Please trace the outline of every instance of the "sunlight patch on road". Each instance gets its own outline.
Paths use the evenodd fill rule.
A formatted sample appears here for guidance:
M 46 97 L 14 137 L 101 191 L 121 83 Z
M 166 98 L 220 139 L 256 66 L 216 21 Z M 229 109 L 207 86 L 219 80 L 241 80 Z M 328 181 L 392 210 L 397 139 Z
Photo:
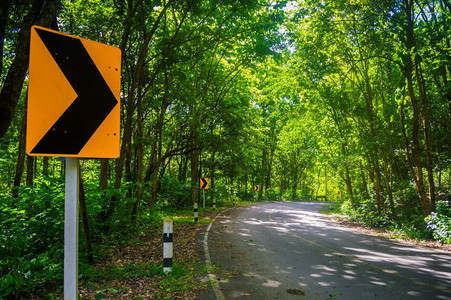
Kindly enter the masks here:
M 330 286 L 331 284 L 327 282 L 316 282 L 318 285 L 326 287 Z
M 402 266 L 412 266 L 412 258 L 408 259 L 401 259 L 402 265 L 399 259 L 391 255 L 383 253 L 371 251 L 367 249 L 345 248 L 344 249 L 352 250 L 358 252 L 363 252 L 367 255 L 360 254 L 350 255 L 336 251 L 336 250 L 323 245 L 303 237 L 292 232 L 294 228 L 290 228 L 290 224 L 296 224 L 298 228 L 301 223 L 307 223 L 312 226 L 322 227 L 326 226 L 326 223 L 332 223 L 332 222 L 320 220 L 323 216 L 317 213 L 309 212 L 288 211 L 290 214 L 298 216 L 297 223 L 284 223 L 285 218 L 279 217 L 273 217 L 273 214 L 279 212 L 285 214 L 285 210 L 269 209 L 267 210 L 269 221 L 272 223 L 278 225 L 273 227 L 305 242 L 325 250 L 333 255 L 349 259 L 354 263 L 363 264 L 371 267 L 372 270 L 376 270 L 384 272 L 400 278 L 408 280 L 416 284 L 430 287 L 450 294 L 449 290 L 442 286 L 427 283 L 419 280 L 399 273 L 393 270 L 383 268 L 371 263 L 372 262 L 379 262 L 383 261 L 378 255 L 386 258 L 388 263 L 396 263 Z M 336 229 L 346 231 L 353 231 L 352 229 L 344 228 L 334 228 Z M 311 277 L 322 277 L 322 274 L 310 274 Z M 321 282 L 316 282 L 320 285 L 329 286 L 329 284 Z M 376 279 L 373 283 L 386 284 Z M 449 273 L 443 273 L 442 275 L 449 275 Z M 441 272 L 433 271 L 440 275 Z M 327 253 L 323 255 L 331 255 Z
M 329 272 L 337 272 L 337 270 L 326 266 L 324 265 L 315 265 L 311 267 L 316 270 L 321 270 Z
M 267 287 L 271 287 L 276 288 L 280 286 L 281 284 L 280 282 L 273 280 L 266 280 L 263 284 L 263 286 Z

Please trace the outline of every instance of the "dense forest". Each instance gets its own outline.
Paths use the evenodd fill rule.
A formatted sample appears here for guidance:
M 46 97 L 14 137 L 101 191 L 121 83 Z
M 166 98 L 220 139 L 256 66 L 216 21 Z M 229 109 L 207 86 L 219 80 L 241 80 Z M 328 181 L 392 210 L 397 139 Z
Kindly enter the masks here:
M 119 159 L 87 159 L 80 162 L 81 255 L 92 262 L 92 246 L 132 231 L 151 221 L 161 210 L 189 208 L 196 202 L 201 203 L 199 177 L 208 177 L 207 206 L 214 201 L 221 207 L 233 199 L 250 200 L 257 198 L 252 186 L 259 185 L 258 200 L 297 201 L 317 200 L 338 201 L 340 210 L 354 220 L 402 232 L 412 238 L 430 238 L 451 243 L 450 205 L 451 189 L 451 3 L 447 0 L 308 0 L 286 1 L 244 0 L 3 0 L 0 5 L 1 64 L 0 75 L 0 297 L 31 290 L 61 275 L 64 208 L 64 161 L 57 157 L 32 157 L 25 154 L 29 50 L 31 25 L 38 25 L 121 48 L 122 54 L 121 87 L 121 143 Z

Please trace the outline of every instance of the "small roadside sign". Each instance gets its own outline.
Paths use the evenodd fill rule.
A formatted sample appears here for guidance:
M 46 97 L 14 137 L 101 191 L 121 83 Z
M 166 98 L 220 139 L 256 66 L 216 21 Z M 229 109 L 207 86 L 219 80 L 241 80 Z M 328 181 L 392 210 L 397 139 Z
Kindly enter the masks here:
M 200 188 L 203 189 L 208 189 L 209 187 L 208 182 L 208 178 L 200 178 Z

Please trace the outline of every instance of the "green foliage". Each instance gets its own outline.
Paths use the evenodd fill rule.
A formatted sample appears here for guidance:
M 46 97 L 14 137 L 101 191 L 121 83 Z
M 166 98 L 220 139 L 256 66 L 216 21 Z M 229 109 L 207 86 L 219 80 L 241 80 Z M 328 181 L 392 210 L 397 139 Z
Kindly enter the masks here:
M 191 204 L 190 193 L 190 186 L 185 182 L 181 182 L 177 178 L 165 175 L 161 181 L 161 185 L 158 204 L 162 207 L 170 207 L 185 208 Z
M 427 239 L 431 237 L 429 231 L 426 227 L 426 223 L 421 214 L 421 207 L 418 205 L 403 207 L 397 207 L 400 213 L 396 217 L 385 211 L 381 214 L 377 214 L 374 200 L 363 200 L 358 206 L 354 208 L 349 200 L 345 200 L 340 206 L 338 211 L 348 216 L 349 220 L 361 223 L 373 228 L 380 228 L 398 233 L 402 236 L 415 239 Z
M 34 187 L 25 187 L 20 189 L 21 199 L 13 199 L 6 195 L 0 195 L 0 297 L 33 292 L 36 288 L 60 282 L 62 275 L 63 239 L 64 195 L 61 182 L 47 178 L 42 180 Z
M 101 268 L 92 266 L 86 264 L 82 264 L 79 271 L 80 277 L 80 284 L 87 286 L 88 290 L 96 292 L 95 299 L 101 299 L 111 297 L 116 294 L 124 292 L 124 289 L 115 289 L 102 284 L 103 281 L 116 280 L 132 279 L 138 277 L 150 277 L 159 276 L 161 280 L 157 288 L 160 292 L 156 293 L 158 297 L 165 297 L 169 296 L 174 292 L 183 292 L 188 291 L 199 285 L 194 266 L 195 262 L 183 262 L 185 263 L 174 262 L 172 270 L 168 275 L 164 274 L 162 265 L 159 263 L 147 262 L 149 263 L 130 264 L 120 267 L 116 265 L 108 265 Z
M 427 223 L 427 228 L 432 231 L 433 238 L 437 240 L 447 244 L 451 244 L 451 207 L 446 201 L 442 201 L 437 204 L 436 212 L 430 213 L 432 214 L 428 216 L 424 219 Z
M 342 203 L 341 207 L 341 211 L 348 216 L 350 221 L 360 222 L 367 225 L 371 227 L 384 228 L 388 228 L 394 224 L 387 214 L 378 215 L 376 209 L 374 201 L 370 200 L 366 200 L 361 202 L 359 206 L 353 207 L 350 200 L 347 200 Z

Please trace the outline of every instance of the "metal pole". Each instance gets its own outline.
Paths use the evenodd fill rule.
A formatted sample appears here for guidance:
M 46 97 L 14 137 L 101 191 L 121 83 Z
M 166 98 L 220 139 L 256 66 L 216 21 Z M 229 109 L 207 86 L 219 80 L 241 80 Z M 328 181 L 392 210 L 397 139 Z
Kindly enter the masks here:
M 65 212 L 64 235 L 64 300 L 78 300 L 78 234 L 79 230 L 78 215 L 79 185 L 79 159 L 66 157 L 66 164 L 65 187 Z
M 205 189 L 201 190 L 203 191 L 203 208 L 205 211 Z

